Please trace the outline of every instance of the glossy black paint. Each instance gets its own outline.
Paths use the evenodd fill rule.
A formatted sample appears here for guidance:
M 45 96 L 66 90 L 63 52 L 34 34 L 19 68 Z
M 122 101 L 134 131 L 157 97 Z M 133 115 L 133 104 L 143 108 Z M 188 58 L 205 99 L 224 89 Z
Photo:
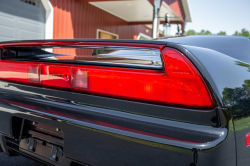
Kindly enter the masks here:
M 216 85 L 215 93 L 217 97 L 220 106 L 228 110 L 232 114 L 235 132 L 235 136 L 237 156 L 237 165 L 243 166 L 244 165 L 249 165 L 250 161 L 249 157 L 250 151 L 249 147 L 246 147 L 246 134 L 250 132 L 248 119 L 249 97 L 248 92 L 249 90 L 248 81 L 250 77 L 249 68 L 249 64 L 243 62 L 228 56 L 215 51 L 209 49 L 190 46 L 182 46 L 190 52 L 190 53 L 194 55 L 197 60 L 206 70 L 212 80 L 213 80 L 212 85 Z M 199 65 L 195 66 L 199 69 Z M 192 61 L 196 64 L 196 61 Z
M 246 98 L 248 102 L 248 81 L 250 77 L 250 66 L 247 64 L 219 52 L 209 49 L 172 43 L 167 43 L 167 46 L 177 49 L 184 53 L 193 63 L 200 72 L 212 93 L 212 96 L 215 102 L 215 108 L 210 110 L 198 110 L 183 108 L 178 108 L 171 106 L 163 106 L 129 101 L 56 90 L 28 86 L 0 81 L 0 132 L 7 137 L 13 137 L 11 122 L 13 116 L 14 116 L 61 128 L 64 133 L 64 147 L 65 155 L 68 159 L 87 164 L 94 165 L 190 165 L 202 165 L 206 166 L 217 165 L 249 165 L 248 156 L 250 152 L 250 147 L 245 146 L 245 135 L 250 132 L 250 127 L 245 123 L 248 119 L 248 111 L 243 108 L 244 104 L 240 105 L 237 98 Z M 230 96 L 240 90 L 244 92 L 235 99 L 231 99 Z M 203 142 L 204 147 L 197 146 L 197 142 Z M 219 134 L 222 130 L 225 135 Z M 110 125 L 102 126 L 103 123 Z M 239 113 L 239 109 L 244 110 Z M 161 136 L 166 136 L 163 138 L 158 138 Z
M 210 126 L 202 126 L 191 124 L 178 122 L 162 119 L 158 117 L 150 117 L 150 115 L 141 115 L 132 113 L 127 111 L 126 107 L 121 111 L 113 110 L 101 107 L 97 108 L 95 103 L 95 107 L 86 105 L 75 101 L 66 102 L 70 100 L 68 100 L 61 98 L 50 97 L 48 92 L 52 92 L 52 91 L 56 94 L 57 90 L 51 90 L 36 88 L 37 90 L 41 89 L 43 92 L 43 96 L 31 95 L 27 96 L 26 93 L 31 91 L 23 91 L 19 94 L 17 93 L 11 94 L 13 87 L 23 87 L 18 85 L 1 82 L 0 85 L 1 87 L 5 87 L 0 94 L 1 98 L 0 101 L 3 102 L 9 103 L 18 107 L 27 109 L 28 111 L 39 112 L 43 113 L 44 115 L 55 116 L 59 115 L 59 117 L 64 118 L 70 119 L 78 121 L 89 121 L 93 120 L 94 125 L 94 120 L 101 121 L 107 123 L 112 124 L 123 127 L 130 129 L 152 133 L 158 134 L 163 136 L 165 135 L 169 137 L 200 143 L 211 142 L 216 140 L 220 138 L 221 134 L 227 131 L 219 128 L 214 128 Z M 84 96 L 81 94 L 65 92 L 61 92 L 69 97 L 73 96 L 79 99 L 84 99 Z M 55 114 L 49 110 L 57 111 L 59 113 Z M 154 106 L 154 110 L 157 110 L 158 106 Z M 133 102 L 135 106 L 140 103 Z M 109 129 L 102 128 L 102 130 L 108 130 Z M 85 125 L 90 127 L 89 124 L 85 124 Z M 28 89 L 30 88 L 27 86 L 25 87 Z M 99 129 L 101 127 L 95 126 Z M 124 134 L 121 131 L 120 134 Z M 126 103 L 129 105 L 130 102 Z M 57 102 L 60 100 L 62 102 Z M 47 109 L 44 107 L 49 107 Z M 119 102 L 123 102 L 122 100 Z
M 160 41 L 165 41 L 168 43 L 172 42 L 174 43 L 178 43 L 184 45 L 194 46 L 198 47 L 207 48 L 227 55 L 245 62 L 250 63 L 250 37 L 236 36 L 211 35 L 213 36 L 206 35 L 202 36 L 198 35 L 193 35 L 195 36 L 191 36 L 172 38 L 163 39 Z
M 1 94 L 1 116 L 3 118 L 1 122 L 3 124 L 9 124 L 13 115 L 19 117 L 33 121 L 61 128 L 64 133 L 64 146 L 65 154 L 68 158 L 85 163 L 96 165 L 136 165 L 140 164 L 147 165 L 189 165 L 194 161 L 192 148 L 199 148 L 203 150 L 197 153 L 199 157 L 198 162 L 207 163 L 210 165 L 215 163 L 213 161 L 207 160 L 209 155 L 203 154 L 216 154 L 215 149 L 211 152 L 207 152 L 206 148 L 196 146 L 196 143 L 184 143 L 178 140 L 176 144 L 172 142 L 164 142 L 155 136 L 148 137 L 143 133 L 133 133 L 119 129 L 118 130 L 111 127 L 102 126 L 91 123 L 91 120 L 100 120 L 140 131 L 161 134 L 166 134 L 171 137 L 185 140 L 212 141 L 209 145 L 213 144 L 214 140 L 220 138 L 216 133 L 222 130 L 219 128 L 171 121 L 163 119 L 159 117 L 153 117 L 125 112 L 131 102 L 135 112 L 137 104 L 139 107 L 141 103 L 125 101 L 120 100 L 120 103 L 126 102 L 127 106 L 121 111 L 95 107 L 75 102 L 84 101 L 85 95 L 57 90 L 45 89 L 36 87 L 32 87 L 10 83 L 0 82 Z M 226 147 L 230 149 L 233 147 L 230 143 L 233 138 L 231 130 L 229 131 L 226 139 L 222 136 L 223 145 L 229 143 Z M 6 125 L 3 125 L 0 129 L 5 134 L 12 135 L 12 128 L 6 128 Z M 213 147 L 207 147 L 216 149 L 221 146 L 216 143 Z M 191 112 L 201 112 L 201 110 L 184 110 Z M 125 123 L 123 118 L 130 119 L 129 124 Z M 156 106 L 152 105 L 156 111 L 157 107 L 164 108 L 164 106 Z M 177 157 L 181 157 L 183 160 L 177 160 Z M 98 99 L 91 102 L 97 101 L 95 104 L 98 104 Z M 74 120 L 73 115 L 78 116 Z M 111 118 L 115 116 L 115 121 Z M 158 122 L 158 126 L 153 124 Z M 166 127 L 161 128 L 162 124 Z M 96 114 L 99 113 L 99 119 Z M 111 113 L 115 114 L 112 117 Z M 219 151 L 224 150 L 219 148 Z M 171 144 L 176 146 L 170 146 Z

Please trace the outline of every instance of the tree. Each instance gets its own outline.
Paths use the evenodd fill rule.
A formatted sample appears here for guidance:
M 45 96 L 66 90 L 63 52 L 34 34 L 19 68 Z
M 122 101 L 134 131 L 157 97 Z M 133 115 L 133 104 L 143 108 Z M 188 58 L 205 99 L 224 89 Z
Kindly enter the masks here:
M 207 30 L 205 33 L 205 35 L 212 35 L 212 33 L 211 32 Z
M 196 32 L 193 30 L 188 30 L 186 33 L 187 37 L 189 35 L 196 35 Z
M 237 117 L 245 116 L 249 116 L 250 112 L 250 80 L 245 80 L 243 85 L 241 86 L 243 87 L 231 88 L 224 88 L 223 93 L 222 91 L 223 97 L 223 101 L 226 106 L 229 106 L 233 108 L 233 114 L 239 116 Z M 250 65 L 239 61 L 236 61 L 236 64 L 240 66 L 248 68 L 249 73 L 250 71 Z
M 250 85 L 249 87 L 250 80 L 245 80 L 243 85 L 241 86 L 243 87 L 233 88 L 224 88 L 223 93 L 222 91 L 223 96 L 223 100 L 224 104 L 233 108 L 233 114 L 239 116 L 243 116 L 241 115 L 248 116 L 249 116 L 250 110 Z
M 187 35 L 214 35 L 208 30 L 204 30 L 204 29 L 199 32 L 194 31 L 196 30 L 188 30 L 186 34 Z M 233 35 L 236 36 L 243 36 L 250 37 L 250 32 L 244 28 L 244 29 L 241 30 L 241 32 L 236 31 Z M 217 33 L 217 35 L 227 35 L 225 31 L 219 31 L 221 32 Z
M 250 37 L 250 35 L 249 31 L 244 28 L 244 29 L 241 30 L 241 35 L 243 36 Z
M 236 61 L 236 65 L 242 66 L 243 67 L 247 67 L 248 68 L 248 72 L 250 72 L 250 64 L 244 63 L 240 61 Z M 249 85 L 249 87 L 250 87 L 250 86 Z
M 187 35 L 212 35 L 212 33 L 211 32 L 207 30 L 205 31 L 206 30 L 201 30 L 201 32 L 196 32 L 193 30 L 188 30 L 186 34 Z
M 217 35 L 227 35 L 225 31 L 219 31 L 221 32 L 217 33 Z
M 237 31 L 232 35 L 235 36 L 240 36 L 238 31 Z
M 208 31 L 202 30 L 200 30 L 202 31 L 196 34 L 199 35 L 212 35 L 212 33 L 211 32 L 207 30 Z
M 198 32 L 197 35 L 205 35 L 205 30 L 201 30 L 201 32 Z
M 243 36 L 250 37 L 250 32 L 244 28 L 244 29 L 241 30 L 241 32 L 236 31 L 233 35 L 236 36 Z

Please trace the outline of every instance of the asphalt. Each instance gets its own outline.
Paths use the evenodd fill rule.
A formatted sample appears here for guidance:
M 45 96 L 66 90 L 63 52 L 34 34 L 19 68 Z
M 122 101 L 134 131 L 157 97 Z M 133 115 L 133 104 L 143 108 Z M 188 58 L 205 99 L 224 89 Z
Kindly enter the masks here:
M 44 164 L 28 159 L 22 156 L 8 156 L 3 152 L 2 152 L 0 148 L 0 166 L 45 166 Z

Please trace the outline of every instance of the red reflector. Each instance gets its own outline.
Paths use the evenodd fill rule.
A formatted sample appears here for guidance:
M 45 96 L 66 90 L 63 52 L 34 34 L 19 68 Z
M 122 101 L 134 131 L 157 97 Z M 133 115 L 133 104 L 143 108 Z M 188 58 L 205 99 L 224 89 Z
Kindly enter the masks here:
M 88 71 L 79 69 L 80 68 L 72 68 L 72 75 L 73 73 L 72 80 L 73 78 L 72 87 L 74 89 L 80 88 L 84 89 L 88 89 Z
M 28 66 L 28 78 L 30 82 L 34 82 L 39 83 L 40 81 L 39 76 L 40 76 L 39 72 L 41 72 L 39 70 L 39 66 L 37 65 L 31 65 L 33 66 Z
M 246 145 L 247 147 L 250 146 L 250 134 L 249 132 L 246 136 Z

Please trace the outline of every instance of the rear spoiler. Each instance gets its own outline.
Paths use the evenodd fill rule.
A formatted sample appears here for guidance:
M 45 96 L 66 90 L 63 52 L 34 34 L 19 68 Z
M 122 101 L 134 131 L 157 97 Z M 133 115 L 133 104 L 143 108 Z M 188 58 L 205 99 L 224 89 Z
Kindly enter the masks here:
M 46 39 L 44 40 L 17 40 L 4 42 L 0 42 L 0 47 L 2 46 L 13 45 L 17 44 L 18 45 L 22 44 L 35 43 L 39 43 L 56 42 L 109 42 L 114 43 L 112 42 L 119 43 L 134 43 L 151 44 L 166 44 L 166 42 L 165 41 L 149 40 L 139 40 L 121 39 Z

